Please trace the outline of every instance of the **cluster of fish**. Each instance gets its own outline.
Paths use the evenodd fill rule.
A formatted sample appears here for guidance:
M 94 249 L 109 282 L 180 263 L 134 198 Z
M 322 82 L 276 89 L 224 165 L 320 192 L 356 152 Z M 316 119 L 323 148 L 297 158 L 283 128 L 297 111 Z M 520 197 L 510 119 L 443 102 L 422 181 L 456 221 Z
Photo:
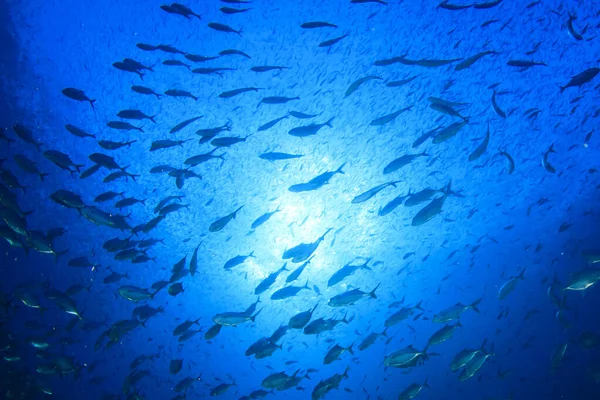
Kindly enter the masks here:
M 186 255 L 172 266 L 170 279 L 157 281 L 147 288 L 120 282 L 130 280 L 129 271 L 104 266 L 79 250 L 65 266 L 102 272 L 104 286 L 115 285 L 116 296 L 136 305 L 130 317 L 110 323 L 90 319 L 77 303 L 77 295 L 98 288 L 77 284 L 61 291 L 46 283 L 30 283 L 18 286 L 12 296 L 0 297 L 0 315 L 8 316 L 18 303 L 44 313 L 51 304 L 73 317 L 64 331 L 100 332 L 94 347 L 97 352 L 121 344 L 126 336 L 165 313 L 165 305 L 153 306 L 159 297 L 173 298 L 185 292 L 184 279 L 200 274 L 201 241 L 195 248 L 189 261 Z M 148 198 L 127 197 L 124 191 L 103 191 L 86 203 L 74 190 L 56 189 L 48 197 L 59 205 L 72 210 L 94 225 L 128 233 L 128 237 L 114 237 L 101 246 L 115 261 L 142 264 L 157 261 L 151 250 L 165 240 L 146 236 L 171 214 L 189 210 L 194 204 L 184 203 L 185 193 L 163 197 L 152 210 L 147 206 Z M 263 309 L 257 309 L 261 295 L 269 292 L 272 304 L 295 298 L 303 293 L 320 296 L 321 291 L 304 272 L 315 256 L 320 245 L 334 228 L 329 228 L 313 242 L 301 243 L 285 250 L 282 255 L 283 265 L 269 273 L 252 290 L 257 300 L 243 311 L 224 311 L 214 315 L 210 326 L 201 326 L 201 317 L 183 321 L 172 331 L 179 344 L 202 334 L 209 344 L 225 329 L 256 321 Z M 347 311 L 359 301 L 379 301 L 377 293 L 380 283 L 362 289 L 348 284 L 348 278 L 359 272 L 376 276 L 376 268 L 383 262 L 366 258 L 362 264 L 348 263 L 335 272 L 327 282 L 328 290 L 342 283 L 345 289 L 284 321 L 272 335 L 259 338 L 246 349 L 245 355 L 260 361 L 283 349 L 282 339 L 290 332 L 320 336 L 352 323 Z M 403 300 L 389 304 L 389 309 L 400 308 L 387 317 L 380 332 L 373 329 L 362 337 L 356 349 L 365 351 L 383 337 L 398 348 L 396 326 L 410 319 L 445 324 L 431 335 L 421 351 L 411 344 L 385 354 L 382 361 L 386 367 L 410 370 L 421 366 L 437 354 L 429 350 L 451 339 L 462 326 L 460 317 L 469 310 L 479 313 L 480 298 L 469 304 L 458 303 L 427 317 L 421 301 L 412 307 Z M 18 193 L 27 194 L 29 190 L 7 165 L 11 161 L 2 159 L 0 163 L 0 236 L 12 246 L 53 256 L 56 262 L 62 261 L 70 249 L 56 250 L 55 243 L 68 232 L 64 227 L 49 227 L 44 231 L 31 228 L 27 218 L 32 212 L 23 210 Z M 42 157 L 72 176 L 87 179 L 101 171 L 110 171 L 101 182 L 134 181 L 141 176 L 130 172 L 112 156 L 97 151 L 89 155 L 90 167 L 74 162 L 67 153 L 50 149 L 36 138 L 32 127 L 16 122 L 11 130 L 23 143 L 33 146 L 39 154 L 36 160 L 17 149 L 12 135 L 0 131 L 0 140 L 9 144 L 14 163 L 21 171 L 45 182 L 49 169 L 41 168 Z M 176 149 L 197 138 L 200 145 L 210 144 L 214 149 L 181 160 L 182 168 L 165 165 L 151 167 L 149 174 L 165 174 L 175 179 L 176 187 L 181 190 L 190 178 L 202 179 L 202 175 L 192 169 L 217 158 L 224 164 L 227 148 L 247 141 L 254 133 L 241 137 L 220 135 L 232 130 L 232 122 L 197 130 L 194 136 L 179 140 L 161 139 L 152 142 L 149 152 Z M 36 372 L 41 377 L 90 374 L 90 384 L 102 384 L 101 376 L 91 376 L 98 363 L 85 364 L 55 348 L 52 330 L 46 335 L 30 335 L 25 340 L 36 352 Z M 379 218 L 391 214 L 400 206 L 421 208 L 412 216 L 411 226 L 420 226 L 439 216 L 448 197 L 466 198 L 452 188 L 452 180 L 443 186 L 400 194 L 378 209 Z M 478 118 L 464 115 L 470 104 L 429 96 L 427 100 L 430 109 L 454 120 L 421 134 L 411 145 L 414 150 L 430 140 L 433 146 L 449 141 Z M 557 310 L 556 318 L 566 329 L 571 326 L 565 314 L 567 291 L 587 291 L 600 280 L 600 250 L 585 250 L 581 254 L 591 266 L 572 275 L 568 284 L 562 284 L 556 277 L 546 292 Z M 138 43 L 136 48 L 149 54 L 159 52 L 186 59 L 162 59 L 163 66 L 185 68 L 195 74 L 222 76 L 235 68 L 192 68 L 189 63 L 199 64 L 234 55 L 249 61 L 252 57 L 240 50 L 228 49 L 210 57 L 188 53 L 170 45 Z M 427 169 L 440 158 L 431 156 L 429 151 L 405 153 L 387 162 L 381 175 L 395 175 L 389 181 L 372 187 L 351 199 L 352 205 L 368 202 L 385 189 L 396 188 L 403 182 L 399 173 L 411 164 L 428 160 Z M 500 51 L 485 50 L 465 58 L 443 59 L 408 58 L 408 54 L 375 61 L 374 67 L 386 67 L 397 64 L 425 68 L 454 67 L 455 71 L 467 70 L 486 56 L 500 57 Z M 488 359 L 496 357 L 493 344 L 487 347 L 487 338 L 478 349 L 466 348 L 455 355 L 449 366 L 462 382 L 477 376 Z M 297 368 L 291 375 L 284 371 L 272 373 L 262 380 L 262 387 L 241 398 L 260 399 L 275 391 L 304 390 L 301 383 L 320 371 Z M 151 374 L 140 366 L 161 359 L 161 351 L 151 355 L 140 355 L 131 363 L 130 372 L 123 380 L 122 391 L 127 400 L 143 399 L 140 381 Z M 118 119 L 105 123 L 111 130 L 145 132 L 144 127 L 128 122 L 147 120 L 159 126 L 158 117 L 133 108 L 116 112 Z M 345 175 L 343 161 L 338 167 L 287 187 L 293 193 L 316 191 Z M 112 152 L 136 146 L 137 139 L 115 141 L 100 139 L 71 123 L 64 128 L 75 137 L 93 139 L 104 150 Z M 349 379 L 352 367 L 320 380 L 312 389 L 312 400 L 320 399 Z M 0 351 L 6 364 L 13 365 L 22 361 L 21 339 L 13 334 L 2 335 Z M 334 116 L 318 122 L 294 127 L 286 132 L 292 137 L 311 138 L 325 128 L 333 129 Z M 199 99 L 189 91 L 172 88 L 160 93 L 146 86 L 134 85 L 130 88 L 136 95 Z M 157 71 L 130 57 L 113 63 L 115 69 L 142 77 Z M 323 365 L 329 365 L 356 351 L 354 342 L 344 347 L 331 338 L 332 344 L 323 356 Z M 587 86 L 600 72 L 600 68 L 592 67 L 572 76 L 559 91 Z M 181 400 L 192 394 L 194 385 L 203 380 L 201 373 L 183 378 L 174 385 L 175 400 Z M 315 119 L 321 115 L 291 110 L 283 116 L 262 124 L 256 132 L 269 130 L 291 117 L 297 120 Z M 160 7 L 165 13 L 190 20 L 204 18 L 187 6 L 173 2 Z M 224 230 L 245 207 L 241 205 L 225 215 L 214 217 L 207 230 L 210 234 Z M 382 128 L 415 108 L 413 103 L 371 120 L 369 126 Z M 440 10 L 493 9 L 503 0 L 457 5 L 445 0 L 437 6 Z M 524 269 L 501 284 L 496 297 L 499 302 L 507 298 L 525 278 Z M 489 118 L 486 133 L 467 157 L 472 163 L 487 154 L 492 132 Z M 61 93 L 71 100 L 88 103 L 94 112 L 98 103 L 79 88 L 65 88 Z M 237 386 L 236 379 L 228 375 L 228 382 L 217 379 L 211 385 L 209 396 L 222 396 Z M 225 273 L 240 269 L 250 259 L 260 257 L 252 252 L 229 258 L 223 265 Z M 266 151 L 258 156 L 261 160 L 298 162 L 305 155 Z M 151 211 L 154 217 L 132 227 L 132 214 L 121 211 L 136 205 Z M 410 400 L 429 387 L 428 380 L 406 386 L 398 395 L 399 399 Z M 221 0 L 230 5 L 219 8 L 224 15 L 246 14 L 251 8 L 233 8 L 250 2 L 241 0 Z M 381 76 L 369 75 L 355 80 L 345 92 L 346 99 L 368 82 L 385 81 Z M 299 101 L 300 97 L 265 96 L 257 106 L 282 105 Z M 226 99 L 266 89 L 251 86 L 219 92 L 218 99 Z M 489 106 L 503 120 L 509 116 L 497 102 L 502 93 L 494 83 Z M 592 332 L 583 332 L 577 340 L 584 349 L 600 346 L 600 337 Z M 546 62 L 510 59 L 505 64 L 522 70 L 547 66 Z M 169 129 L 170 135 L 183 132 L 203 118 L 199 115 L 182 121 Z M 250 225 L 256 229 L 285 209 L 284 205 L 261 215 Z M 242 36 L 242 30 L 217 22 L 209 22 L 208 27 L 216 31 Z M 552 354 L 552 368 L 559 368 L 569 345 L 564 342 Z M 336 23 L 309 21 L 300 25 L 300 29 L 337 29 Z M 552 143 L 542 157 L 542 166 L 549 173 L 557 173 L 549 158 L 556 151 Z M 52 389 L 37 376 L 27 383 L 36 391 L 52 395 Z M 249 69 L 255 73 L 280 72 L 289 67 L 274 65 L 255 65 Z M 412 84 L 421 74 L 401 80 L 388 80 L 385 87 L 394 88 Z M 574 27 L 575 17 L 569 13 L 568 32 L 577 42 L 585 38 Z M 168 369 L 173 376 L 181 373 L 184 359 L 172 358 Z M 505 149 L 496 153 L 508 162 L 508 175 L 515 171 L 515 160 Z M 331 49 L 351 34 L 322 41 L 317 47 Z M 350 0 L 351 4 L 388 4 L 379 0 Z M 28 329 L 39 331 L 47 326 L 28 320 Z M 338 308 L 344 308 L 345 314 L 340 320 L 331 315 Z M 530 119 L 538 118 L 539 108 L 526 111 Z M 59 340 L 61 347 L 72 344 L 68 335 Z M 391 292 L 391 285 L 384 283 L 382 289 Z M 312 318 L 317 309 L 325 316 Z M 115 201 L 112 208 L 104 208 L 109 201 Z M 526 8 L 534 8 L 539 2 L 533 1 Z M 498 319 L 505 317 L 509 311 L 503 310 Z M 595 367 L 595 376 L 600 376 L 600 367 Z M 301 264 L 293 270 L 288 264 Z M 278 285 L 286 273 L 285 284 Z M 304 285 L 293 284 L 301 278 Z

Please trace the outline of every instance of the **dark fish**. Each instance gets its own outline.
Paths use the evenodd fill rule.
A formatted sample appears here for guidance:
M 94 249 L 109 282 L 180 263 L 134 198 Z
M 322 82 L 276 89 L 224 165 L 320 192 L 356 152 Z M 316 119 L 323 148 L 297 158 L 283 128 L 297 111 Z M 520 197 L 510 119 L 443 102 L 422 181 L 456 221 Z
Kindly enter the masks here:
M 248 137 L 252 136 L 252 134 L 249 135 L 245 137 L 222 137 L 213 139 L 210 143 L 214 146 L 219 147 L 228 147 L 241 142 L 245 142 L 246 141 Z
M 415 75 L 415 76 L 401 80 L 397 81 L 391 81 L 387 83 L 386 84 L 387 87 L 398 87 L 402 86 L 411 82 L 419 76 L 421 75 Z
M 184 52 L 173 47 L 169 45 L 161 44 L 160 44 L 155 48 L 157 49 L 167 53 L 176 54 L 185 54 Z
M 90 137 L 92 138 L 96 138 L 96 135 L 90 134 L 82 130 L 82 129 L 70 124 L 64 125 L 66 130 L 75 136 L 82 138 Z
M 345 35 L 332 39 L 322 42 L 317 46 L 320 47 L 330 47 L 339 42 L 348 36 L 348 34 L 345 34 Z
M 499 150 L 499 154 L 503 156 L 508 160 L 509 164 L 508 173 L 511 174 L 514 172 L 515 166 L 514 160 L 511 155 L 504 151 L 500 149 Z
M 496 95 L 497 93 L 495 89 L 493 90 L 492 101 L 492 105 L 495 112 L 502 118 L 506 118 L 506 114 L 498 105 L 496 101 Z
M 119 117 L 125 119 L 133 119 L 137 120 L 148 119 L 152 121 L 153 123 L 157 123 L 156 122 L 154 118 L 157 116 L 149 116 L 139 110 L 122 110 L 116 115 Z
M 222 92 L 219 96 L 221 98 L 230 98 L 238 95 L 244 93 L 251 91 L 258 91 L 259 89 L 260 88 L 251 87 L 247 87 L 249 88 L 244 88 L 236 89 L 229 91 Z
M 594 68 L 590 68 L 572 77 L 568 83 L 564 86 L 560 86 L 561 94 L 566 89 L 570 87 L 580 87 L 584 84 L 589 82 L 595 78 L 600 72 L 600 68 Z
M 238 55 L 251 59 L 251 57 L 245 53 L 241 51 L 233 49 L 228 49 L 220 52 L 219 55 L 223 56 L 228 55 Z
M 488 122 L 488 129 L 485 137 L 482 143 L 470 154 L 468 158 L 469 162 L 474 161 L 481 157 L 486 150 L 488 146 L 490 138 L 489 120 Z
M 499 54 L 498 52 L 494 51 L 484 51 L 477 54 L 466 59 L 458 64 L 455 68 L 456 71 L 460 71 L 468 68 L 474 64 L 477 61 L 483 57 L 487 55 L 494 54 Z
M 17 135 L 22 140 L 26 143 L 34 145 L 37 150 L 40 151 L 40 148 L 43 143 L 38 142 L 37 143 L 33 137 L 33 132 L 28 128 L 23 125 L 19 124 L 14 124 L 13 126 L 13 130 Z
M 107 150 L 116 150 L 123 147 L 128 146 L 128 147 L 132 144 L 138 141 L 134 140 L 125 142 L 118 142 L 103 140 L 102 140 L 98 142 L 99 146 Z
M 300 158 L 304 156 L 305 155 L 297 155 L 284 153 L 276 152 L 271 152 L 267 153 L 264 153 L 258 156 L 262 159 L 270 161 L 284 160 L 291 159 Z
M 213 29 L 217 31 L 228 33 L 235 33 L 242 37 L 241 32 L 241 30 L 239 31 L 236 30 L 227 25 L 223 25 L 225 24 L 211 22 L 207 25 L 212 29 Z
M 472 7 L 474 5 L 457 5 L 449 4 L 449 0 L 445 0 L 437 6 L 440 8 L 453 11 L 467 9 Z
M 274 70 L 278 70 L 289 69 L 289 67 L 277 66 L 256 66 L 258 67 L 253 67 L 252 66 L 251 71 L 256 72 L 266 72 Z
M 216 232 L 222 230 L 231 220 L 236 218 L 237 214 L 244 206 L 242 205 L 237 209 L 233 212 L 225 216 L 218 219 L 212 223 L 211 224 L 209 228 L 209 232 Z
M 556 169 L 548 162 L 548 158 L 551 153 L 556 153 L 556 152 L 553 148 L 554 144 L 554 142 L 544 154 L 543 156 L 542 163 L 543 167 L 549 172 L 551 173 L 555 173 Z
M 267 130 L 274 126 L 281 121 L 288 118 L 288 115 L 285 115 L 285 116 L 275 119 L 264 124 L 259 127 L 257 131 L 259 132 Z
M 578 41 L 582 41 L 584 39 L 582 35 L 575 31 L 575 30 L 573 26 L 573 21 L 577 19 L 577 16 L 573 15 L 569 12 L 569 18 L 567 22 L 567 28 L 569 33 L 574 39 Z
M 137 74 L 143 81 L 143 76 L 146 74 L 142 74 L 134 65 L 123 62 L 116 62 L 112 65 L 117 69 L 127 72 L 131 72 Z
M 351 203 L 354 204 L 358 204 L 367 201 L 373 197 L 382 190 L 390 186 L 394 186 L 402 181 L 389 181 L 391 182 L 384 183 L 372 188 L 361 194 L 354 197 Z
M 301 112 L 294 111 L 290 111 L 289 114 L 294 117 L 300 119 L 308 119 L 316 117 L 320 115 L 321 115 L 321 113 L 312 115 L 303 113 Z
M 523 68 L 525 69 L 530 68 L 534 66 L 547 66 L 547 64 L 543 62 L 539 62 L 524 60 L 509 60 L 507 63 L 508 66 Z
M 168 66 L 181 66 L 185 67 L 189 70 L 190 70 L 190 66 L 184 63 L 179 60 L 166 60 L 162 62 L 163 65 Z
M 267 97 L 262 99 L 259 103 L 259 105 L 262 104 L 273 104 L 271 105 L 278 104 L 285 104 L 291 101 L 298 100 L 301 98 L 299 96 L 292 98 L 276 96 L 271 96 L 273 97 Z
M 371 121 L 370 126 L 382 126 L 391 122 L 397 118 L 397 117 L 403 113 L 412 109 L 412 106 L 409 106 L 392 113 L 383 116 L 375 119 Z
M 383 78 L 376 76 L 367 76 L 359 79 L 352 83 L 347 90 L 345 94 L 345 97 L 347 97 L 357 90 L 362 84 L 371 80 L 383 80 Z
M 142 127 L 137 127 L 132 125 L 127 122 L 121 121 L 108 121 L 107 126 L 113 129 L 129 131 L 130 130 L 137 130 L 141 132 L 145 132 L 144 131 Z
M 78 101 L 85 101 L 89 102 L 92 108 L 93 110 L 94 108 L 94 104 L 96 100 L 88 98 L 88 96 L 81 90 L 74 88 L 66 88 L 62 90 L 62 92 L 65 96 L 71 99 Z
M 156 46 L 143 43 L 137 43 L 136 46 L 137 47 L 142 50 L 147 51 L 154 51 L 158 49 L 158 47 Z
M 185 97 L 194 99 L 196 101 L 199 99 L 190 93 L 184 90 L 175 89 L 171 89 L 164 92 L 165 95 L 173 97 Z
M 492 1 L 480 3 L 477 3 L 473 4 L 473 8 L 478 9 L 489 9 L 494 7 L 500 4 L 503 0 L 492 0 Z
M 225 14 L 236 14 L 246 12 L 250 10 L 251 10 L 251 8 L 241 9 L 232 8 L 228 7 L 221 7 L 220 10 L 222 12 Z
M 203 117 L 201 116 L 197 116 L 184 121 L 178 124 L 170 130 L 170 133 L 174 133 L 178 132 L 189 125 L 190 124 L 196 121 L 201 118 Z
M 206 56 L 191 54 L 185 54 L 185 58 L 193 62 L 199 63 L 200 62 L 205 62 L 217 59 L 219 57 L 217 56 L 214 57 Z
M 161 140 L 153 141 L 151 145 L 150 151 L 152 152 L 157 150 L 169 148 L 178 146 L 182 146 L 185 142 L 192 140 L 192 139 L 174 141 L 172 140 L 167 139 L 165 140 Z
M 337 28 L 338 26 L 327 22 L 316 21 L 312 22 L 303 23 L 300 28 L 308 29 L 321 28 L 326 27 L 330 27 Z
M 440 130 L 433 138 L 432 144 L 438 144 L 446 141 L 455 136 L 460 130 L 463 127 L 467 124 L 467 120 L 462 122 L 456 122 Z
M 386 5 L 388 5 L 389 4 L 381 0 L 351 0 L 350 3 L 355 4 L 359 4 L 376 3 Z
M 333 128 L 331 124 L 333 117 L 324 123 L 320 124 L 312 124 L 304 126 L 297 127 L 290 130 L 288 132 L 289 135 L 297 137 L 306 137 L 316 135 L 322 127 L 327 126 Z
M 137 93 L 141 94 L 150 95 L 154 95 L 158 98 L 160 99 L 162 96 L 161 94 L 156 93 L 151 89 L 143 86 L 139 86 L 135 85 L 133 86 L 131 86 L 131 90 Z

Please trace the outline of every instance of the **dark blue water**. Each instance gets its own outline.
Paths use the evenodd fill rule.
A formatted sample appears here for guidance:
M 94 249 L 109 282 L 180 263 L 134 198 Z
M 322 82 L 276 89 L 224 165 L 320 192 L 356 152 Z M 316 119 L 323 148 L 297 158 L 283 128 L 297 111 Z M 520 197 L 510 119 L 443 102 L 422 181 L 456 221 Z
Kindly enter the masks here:
M 217 395 L 231 400 L 251 395 L 269 375 L 280 372 L 305 378 L 266 398 L 320 398 L 326 384 L 325 399 L 395 399 L 412 384 L 427 385 L 411 394 L 422 399 L 596 399 L 600 381 L 598 287 L 569 291 L 574 272 L 593 270 L 589 250 L 600 249 L 598 224 L 600 80 L 600 15 L 597 1 L 508 1 L 486 3 L 410 1 L 370 2 L 291 2 L 254 0 L 245 5 L 214 1 L 185 3 L 202 19 L 157 1 L 1 2 L 0 102 L 2 193 L 0 280 L 0 386 L 5 399 L 195 399 Z M 330 330 L 313 336 L 293 328 L 274 340 L 271 335 L 295 315 L 317 306 L 312 319 L 346 319 Z M 323 241 L 294 260 L 312 259 L 293 286 L 308 286 L 284 301 L 270 298 L 303 261 L 283 259 L 285 251 L 323 237 Z M 474 357 L 486 360 L 468 379 L 458 379 L 473 363 L 451 372 L 453 358 L 463 349 L 479 350 Z M 412 344 L 416 359 L 411 368 L 390 365 L 388 356 Z M 108 154 L 118 165 L 82 178 L 81 173 L 95 166 L 92 153 Z M 166 203 L 186 205 L 166 215 L 152 230 L 147 223 L 158 216 L 157 203 L 169 196 L 179 196 Z M 276 348 L 270 356 L 244 355 L 255 341 L 272 337 L 262 343 Z M 208 330 L 226 322 L 219 314 L 236 312 L 238 327 L 224 326 L 215 337 L 206 339 Z M 329 278 L 344 265 L 367 265 L 332 286 Z M 107 240 L 130 239 L 129 255 L 106 251 Z M 82 202 L 67 208 L 51 198 L 61 189 Z M 61 170 L 47 151 L 60 151 L 77 165 Z M 448 340 L 433 344 L 432 335 L 445 326 L 459 325 Z M 134 308 L 147 305 L 161 311 L 141 324 Z M 353 348 L 329 364 L 323 360 L 333 345 Z M 256 287 L 287 263 L 275 282 L 257 297 Z M 156 121 L 118 117 L 122 110 L 139 110 Z M 396 325 L 389 322 L 392 313 L 421 304 Z M 212 151 L 215 158 L 192 167 L 187 158 Z M 302 156 L 273 162 L 263 158 L 270 151 Z M 438 318 L 457 303 L 466 306 L 458 318 Z M 189 319 L 189 339 L 182 341 L 172 331 Z M 134 142 L 115 151 L 102 148 L 99 141 Z M 369 334 L 382 332 L 393 324 L 364 351 L 358 346 Z M 223 266 L 236 255 L 251 255 L 245 262 L 227 270 Z M 423 189 L 435 189 L 416 205 L 405 204 Z M 138 303 L 126 299 L 124 287 L 144 294 Z M 358 195 L 387 182 L 395 182 L 371 197 Z M 114 205 L 125 197 L 144 201 L 118 209 Z M 95 137 L 77 137 L 64 126 L 73 125 Z M 81 102 L 62 94 L 65 88 L 79 89 Z M 95 197 L 110 190 L 122 194 L 99 203 Z M 23 155 L 44 175 L 22 169 Z M 332 307 L 341 294 L 365 294 Z M 393 167 L 388 164 L 406 154 L 419 156 Z M 16 134 L 23 126 L 39 147 Z M 34 238 L 44 238 L 51 248 L 42 253 Z M 188 91 L 188 98 L 165 95 L 168 90 Z M 151 89 L 157 96 L 132 91 L 134 85 Z M 104 178 L 121 170 L 126 175 L 107 183 Z M 215 230 L 215 220 L 230 215 L 228 223 Z M 183 360 L 181 370 L 170 371 L 171 360 Z M 171 167 L 171 173 L 150 173 L 160 165 Z M 184 270 L 172 278 L 173 269 L 185 258 Z M 202 116 L 172 134 L 178 123 Z M 225 136 L 245 139 L 227 147 Z M 167 139 L 173 147 L 151 150 Z M 265 213 L 273 213 L 265 223 L 255 226 Z M 140 240 L 160 240 L 147 248 Z M 229 91 L 253 88 L 236 96 Z

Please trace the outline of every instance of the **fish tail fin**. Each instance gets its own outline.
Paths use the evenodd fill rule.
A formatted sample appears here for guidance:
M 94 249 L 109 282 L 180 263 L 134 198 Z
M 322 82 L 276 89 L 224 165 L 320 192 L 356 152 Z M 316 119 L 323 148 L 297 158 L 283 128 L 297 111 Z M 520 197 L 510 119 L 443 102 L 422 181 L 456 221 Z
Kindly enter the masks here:
M 148 118 L 152 121 L 152 122 L 156 124 L 155 117 L 158 115 L 155 115 Z
M 561 95 L 563 93 L 566 88 L 566 86 L 561 86 L 559 85 Z
M 524 267 L 520 274 L 516 277 L 523 280 L 525 279 L 524 276 L 525 272 L 527 268 L 528 267 Z
M 47 173 L 40 173 L 40 177 L 41 181 L 44 181 L 44 177 L 47 176 L 51 175 Z
M 388 337 L 387 332 L 387 331 L 389 327 L 387 327 L 382 331 L 381 335 L 387 337 Z
M 343 170 L 343 168 L 346 164 L 347 163 L 343 163 L 335 172 L 336 173 L 345 174 Z
M 345 324 L 349 324 L 348 320 L 346 319 L 347 315 L 347 311 L 346 313 L 342 319 L 341 322 L 344 322 Z M 316 306 L 315 307 L 316 309 Z
M 257 313 L 250 317 L 250 321 L 255 322 L 256 317 L 259 315 L 262 310 L 262 307 Z
M 350 352 L 353 356 L 354 354 L 353 349 L 352 349 L 355 343 L 354 341 L 346 350 Z
M 377 297 L 375 293 L 375 292 L 378 288 L 380 286 L 380 282 L 370 293 L 369 291 L 369 296 L 372 298 L 377 299 Z
M 556 153 L 556 151 L 554 149 L 554 144 L 553 142 L 548 150 L 548 152 L 552 153 Z
M 478 299 L 469 306 L 475 311 L 475 312 L 480 313 L 480 310 L 477 308 L 479 304 L 482 300 L 482 298 L 480 298 Z
M 421 304 L 422 305 L 423 300 L 422 300 L 415 306 L 415 308 L 420 310 L 422 311 L 426 311 L 422 308 Z
M 336 118 L 334 117 L 330 118 L 325 124 L 325 125 L 331 127 L 329 128 L 333 128 L 333 125 L 332 127 L 331 122 Z
M 303 288 L 310 289 L 308 285 L 308 281 L 309 283 L 308 278 L 304 286 L 303 287 Z
M 89 101 L 89 102 L 94 112 L 95 112 L 95 109 L 94 104 L 96 101 L 96 99 L 92 99 L 90 100 Z

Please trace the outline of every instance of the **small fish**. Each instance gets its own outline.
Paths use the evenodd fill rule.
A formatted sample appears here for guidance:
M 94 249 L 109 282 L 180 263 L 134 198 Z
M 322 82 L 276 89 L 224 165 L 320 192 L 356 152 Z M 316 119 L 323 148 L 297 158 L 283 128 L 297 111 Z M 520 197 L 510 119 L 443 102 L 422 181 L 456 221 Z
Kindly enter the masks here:
M 551 173 L 555 173 L 556 169 L 548 162 L 548 158 L 551 153 L 555 153 L 557 152 L 553 149 L 554 144 L 554 142 L 544 154 L 542 160 L 542 165 L 546 170 L 547 171 Z
M 338 26 L 327 22 L 315 21 L 313 22 L 309 22 L 301 24 L 300 28 L 307 29 L 311 29 L 328 27 L 337 28 Z
M 89 102 L 93 110 L 94 110 L 94 103 L 97 101 L 94 99 L 90 99 L 82 90 L 74 88 L 66 88 L 62 90 L 62 92 L 65 96 L 71 99 L 78 101 L 84 101 Z
M 241 30 L 236 30 L 229 26 L 224 24 L 212 22 L 208 24 L 208 27 L 217 31 L 228 33 L 235 33 L 242 37 Z
M 348 34 L 345 34 L 345 35 L 332 39 L 322 42 L 317 46 L 322 48 L 329 47 L 330 47 L 339 42 L 348 36 Z
M 198 98 L 190 93 L 184 90 L 174 89 L 170 89 L 164 92 L 164 94 L 168 96 L 175 97 L 185 97 L 193 99 L 197 102 Z

